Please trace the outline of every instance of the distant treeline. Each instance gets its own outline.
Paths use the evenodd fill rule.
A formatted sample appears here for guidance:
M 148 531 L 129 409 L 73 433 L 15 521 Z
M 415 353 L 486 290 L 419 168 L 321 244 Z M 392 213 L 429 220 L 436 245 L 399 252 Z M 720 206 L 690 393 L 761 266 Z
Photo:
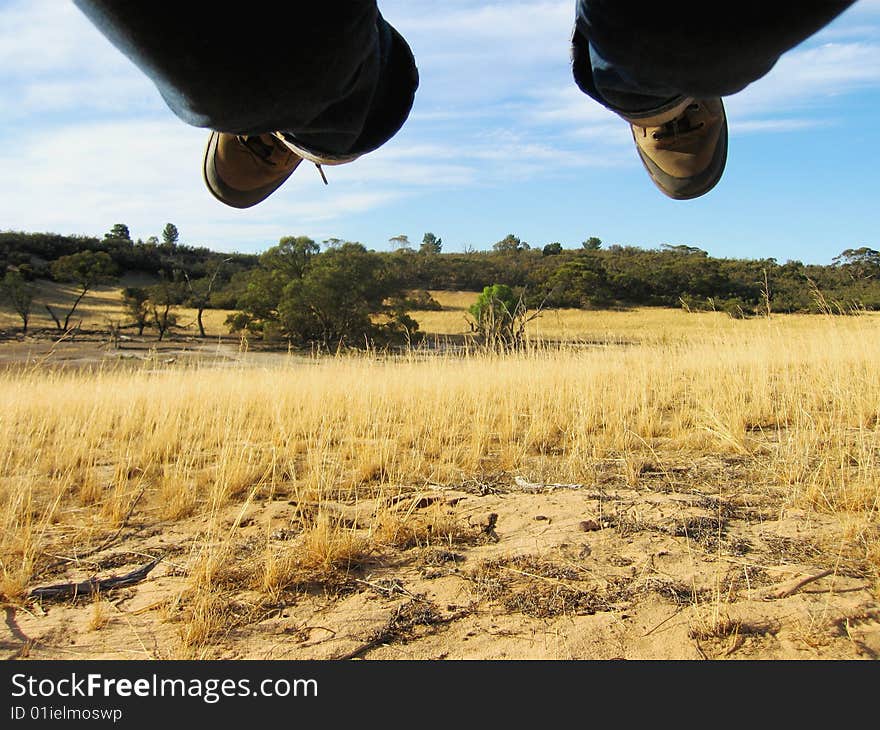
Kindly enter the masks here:
M 179 243 L 176 227 L 169 222 L 160 237 L 133 241 L 125 224 L 117 224 L 102 238 L 10 231 L 0 232 L 0 272 L 13 271 L 25 279 L 58 278 L 59 260 L 84 251 L 107 254 L 112 262 L 116 276 L 142 272 L 165 282 L 186 281 L 191 295 L 194 282 L 212 280 L 204 306 L 254 313 L 255 291 L 263 287 L 267 276 L 275 282 L 273 291 L 304 275 L 304 262 L 290 264 L 296 257 L 315 262 L 328 255 L 340 264 L 339 251 L 345 249 L 349 258 L 356 249 L 375 265 L 369 270 L 384 282 L 382 292 L 391 296 L 422 290 L 482 291 L 487 285 L 504 284 L 519 292 L 530 307 L 606 308 L 643 305 L 723 310 L 736 317 L 765 312 L 798 312 L 880 310 L 880 253 L 866 246 L 843 250 L 829 266 L 768 259 L 713 258 L 698 247 L 666 244 L 654 249 L 604 244 L 593 236 L 574 249 L 554 242 L 535 249 L 511 233 L 486 251 L 443 253 L 441 238 L 427 232 L 419 248 L 411 246 L 405 235 L 390 239 L 397 249 L 390 252 L 368 251 L 359 244 L 330 238 L 322 247 L 307 237 L 286 237 L 262 254 L 221 253 Z M 261 303 L 264 311 L 273 310 L 277 302 Z

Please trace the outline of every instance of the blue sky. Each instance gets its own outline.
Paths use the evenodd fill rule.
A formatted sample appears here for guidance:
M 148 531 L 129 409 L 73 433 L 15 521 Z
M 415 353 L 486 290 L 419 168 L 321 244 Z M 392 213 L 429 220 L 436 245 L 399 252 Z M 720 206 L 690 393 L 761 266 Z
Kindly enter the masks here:
M 575 0 L 480 2 L 473 0 L 385 0 L 379 7 L 412 45 L 422 80 L 411 116 L 401 133 L 378 151 L 354 163 L 328 169 L 328 188 L 311 166 L 302 166 L 278 192 L 257 207 L 240 212 L 214 201 L 201 180 L 201 160 L 207 131 L 184 125 L 167 109 L 152 84 L 66 0 L 0 0 L 0 228 L 102 236 L 116 222 L 126 222 L 135 238 L 159 235 L 166 222 L 176 223 L 183 242 L 224 251 L 261 252 L 285 235 L 356 240 L 380 251 L 391 248 L 388 238 L 405 233 L 416 245 L 427 230 L 443 238 L 444 250 L 486 249 L 511 232 L 538 248 L 553 240 L 574 248 L 587 237 L 651 248 L 664 243 L 697 245 L 715 256 L 790 259 L 826 264 L 845 247 L 880 246 L 876 174 L 880 155 L 880 0 L 861 0 L 829 26 L 786 55 L 767 76 L 726 100 L 731 129 L 730 154 L 724 178 L 711 193 L 694 201 L 672 201 L 658 193 L 640 166 L 626 124 L 578 91 L 570 76 L 568 47 Z

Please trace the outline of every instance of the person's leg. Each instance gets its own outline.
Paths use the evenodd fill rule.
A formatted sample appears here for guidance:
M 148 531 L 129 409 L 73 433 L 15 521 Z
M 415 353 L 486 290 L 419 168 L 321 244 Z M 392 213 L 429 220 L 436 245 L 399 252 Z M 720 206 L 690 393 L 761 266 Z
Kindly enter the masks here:
M 407 42 L 380 16 L 375 0 L 338 0 L 245 7 L 191 0 L 166 11 L 153 3 L 112 0 L 74 0 L 87 17 L 154 82 L 171 110 L 186 123 L 215 130 L 221 156 L 226 144 L 239 144 L 233 137 L 260 138 L 249 146 L 236 148 L 228 160 L 263 152 L 266 164 L 278 167 L 285 152 L 275 142 L 283 138 L 298 155 L 328 163 L 349 161 L 382 145 L 398 131 L 410 112 L 419 77 Z
M 796 5 L 767 2 L 742 2 L 734 4 L 721 20 L 717 9 L 707 4 L 680 0 L 673 6 L 648 6 L 632 0 L 577 0 L 572 50 L 572 67 L 577 86 L 592 98 L 630 122 L 639 153 L 654 182 L 670 197 L 686 199 L 706 193 L 720 179 L 726 155 L 726 122 L 721 97 L 738 92 L 768 72 L 781 55 L 823 27 L 852 4 L 855 0 L 806 0 Z M 707 154 L 707 144 L 714 148 Z

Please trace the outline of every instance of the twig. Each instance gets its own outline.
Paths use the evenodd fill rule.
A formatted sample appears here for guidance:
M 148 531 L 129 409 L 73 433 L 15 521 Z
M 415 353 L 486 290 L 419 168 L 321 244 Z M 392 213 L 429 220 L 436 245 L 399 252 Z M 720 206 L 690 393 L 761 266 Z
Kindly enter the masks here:
M 148 575 L 164 556 L 160 556 L 149 563 L 127 574 L 103 579 L 92 578 L 78 583 L 67 583 L 35 588 L 29 592 L 29 597 L 39 599 L 54 599 L 75 598 L 89 595 L 135 584 L 145 579 Z
M 393 640 L 393 635 L 388 629 L 380 632 L 377 636 L 369 640 L 360 646 L 340 656 L 332 658 L 335 661 L 341 661 L 357 659 L 371 651 L 377 647 L 390 644 Z M 432 622 L 432 626 L 446 625 L 466 616 L 472 612 L 468 609 L 463 610 L 438 619 Z
M 380 593 L 387 595 L 389 597 L 398 592 L 403 594 L 416 601 L 427 603 L 429 602 L 422 597 L 414 594 L 407 590 L 402 584 L 394 583 L 388 586 L 384 586 L 380 584 L 360 579 L 355 579 L 355 583 L 360 583 L 365 585 Z
M 514 476 L 514 483 L 519 487 L 525 491 L 536 492 L 546 489 L 581 489 L 585 486 L 582 484 L 545 483 L 541 482 L 531 482 L 520 476 Z
M 662 621 L 646 632 L 642 634 L 642 637 L 647 637 L 662 626 L 671 620 L 676 616 L 683 610 L 683 606 L 679 606 L 672 614 Z
M 49 565 L 42 569 L 42 572 L 50 570 L 70 562 L 79 562 L 84 558 L 102 551 L 111 545 L 119 536 L 125 527 L 136 506 L 146 490 L 146 485 L 144 485 L 130 506 L 120 526 L 114 534 L 98 546 L 75 558 L 65 558 Z
M 764 600 L 771 600 L 785 598 L 792 595 L 802 588 L 810 583 L 830 575 L 834 572 L 833 569 L 827 569 L 813 575 L 809 575 L 778 585 L 767 593 Z

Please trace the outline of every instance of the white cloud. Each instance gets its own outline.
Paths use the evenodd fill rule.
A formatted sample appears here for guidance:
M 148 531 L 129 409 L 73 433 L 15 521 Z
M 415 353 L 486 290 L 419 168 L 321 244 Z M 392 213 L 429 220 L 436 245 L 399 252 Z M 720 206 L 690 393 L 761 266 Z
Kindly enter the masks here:
M 828 126 L 829 122 L 812 119 L 762 119 L 760 120 L 746 120 L 738 121 L 732 125 L 731 134 L 747 134 L 773 132 L 777 133 L 809 130 L 819 127 Z
M 6 147 L 0 154 L 0 168 L 18 170 L 16 184 L 0 196 L 0 217 L 7 228 L 98 234 L 116 222 L 125 221 L 136 238 L 157 235 L 165 221 L 175 221 L 189 242 L 200 240 L 258 245 L 265 236 L 269 243 L 304 226 L 370 210 L 405 196 L 406 190 L 375 186 L 333 184 L 326 189 L 317 174 L 308 175 L 309 165 L 302 165 L 282 190 L 254 209 L 236 210 L 223 206 L 212 198 L 201 180 L 201 164 L 206 132 L 170 120 L 162 122 L 112 122 L 56 128 L 50 135 L 36 134 L 26 135 L 15 148 Z
M 389 209 L 397 202 L 428 198 L 440 190 L 475 189 L 541 179 L 559 173 L 637 163 L 627 125 L 576 88 L 569 67 L 569 41 L 574 12 L 574 0 L 515 2 L 384 0 L 381 11 L 407 37 L 415 52 L 423 81 L 410 120 L 402 132 L 384 147 L 353 164 L 327 169 L 329 188 L 305 164 L 280 191 L 256 208 L 238 212 L 216 202 L 204 188 L 200 169 L 206 132 L 183 124 L 167 109 L 150 81 L 85 19 L 71 3 L 54 0 L 15 0 L 0 7 L 0 129 L 5 144 L 0 147 L 0 217 L 4 227 L 96 234 L 123 220 L 137 237 L 157 235 L 166 221 L 175 221 L 187 241 L 225 248 L 263 248 L 283 235 L 341 228 L 353 216 Z M 845 115 L 831 102 L 857 90 L 880 87 L 880 47 L 864 29 L 880 27 L 880 0 L 863 0 L 804 47 L 787 53 L 768 76 L 727 100 L 733 134 L 780 134 L 832 124 Z
M 817 122 L 827 114 L 829 106 L 832 114 L 839 115 L 842 110 L 834 108 L 828 102 L 860 89 L 880 87 L 880 45 L 865 42 L 827 44 L 803 50 L 795 49 L 784 55 L 769 74 L 725 101 L 731 120 L 752 120 L 768 115 L 775 117 L 796 112 L 802 116 L 809 112 Z
M 0 98 L 6 121 L 23 118 L 31 114 L 59 113 L 65 111 L 81 114 L 85 112 L 118 113 L 122 110 L 134 111 L 163 110 L 164 106 L 153 84 L 104 38 L 72 3 L 55 0 L 33 0 L 27 3 L 20 0 L 0 8 Z

